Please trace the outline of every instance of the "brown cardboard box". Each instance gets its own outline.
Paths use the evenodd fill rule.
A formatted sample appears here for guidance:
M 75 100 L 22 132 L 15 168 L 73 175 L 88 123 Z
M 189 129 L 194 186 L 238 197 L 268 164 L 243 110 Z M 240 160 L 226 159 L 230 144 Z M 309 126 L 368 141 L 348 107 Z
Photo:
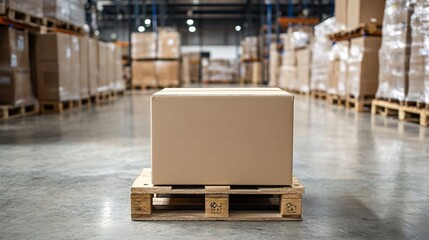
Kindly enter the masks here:
M 88 48 L 89 42 L 88 37 L 80 37 L 79 39 L 80 51 L 80 82 L 80 94 L 82 99 L 87 99 L 90 95 L 90 91 L 89 89 L 90 85 L 89 80 L 90 76 L 89 61 L 89 46 Z
M 175 59 L 180 57 L 180 35 L 177 31 L 169 30 L 160 30 L 158 34 L 158 58 L 161 59 Z
M 76 42 L 73 42 L 70 35 L 58 33 L 50 33 L 46 34 L 37 35 L 36 40 L 37 91 L 39 100 L 52 101 L 76 100 L 80 98 L 79 75 L 79 70 L 74 61 L 79 61 L 78 50 L 76 53 Z
M 4 27 L 0 27 L 0 68 L 7 68 L 13 70 L 30 70 L 29 61 L 29 57 L 28 36 L 27 32 L 17 30 L 12 28 Z
M 151 99 L 152 181 L 154 185 L 292 185 L 293 108 L 293 95 L 276 88 L 256 88 L 226 89 L 222 88 L 192 89 L 180 88 L 182 89 L 165 89 L 154 94 Z
M 133 85 L 151 86 L 157 86 L 158 84 L 156 74 L 156 70 L 155 61 L 151 60 L 146 60 L 148 61 L 133 61 L 132 66 L 132 81 Z
M 375 96 L 377 90 L 378 84 L 379 63 L 378 54 L 381 44 L 381 37 L 360 37 L 351 39 L 349 64 L 348 68 L 347 77 L 348 93 L 357 98 L 365 96 Z
M 335 0 L 335 19 L 336 23 L 343 25 L 345 28 L 347 25 L 347 13 L 348 9 L 347 6 L 348 0 Z
M 117 46 L 115 50 L 115 90 L 125 90 L 125 83 L 123 71 L 122 56 L 122 48 Z
M 89 62 L 88 60 L 89 80 L 89 90 L 90 96 L 93 96 L 97 94 L 98 85 L 99 79 L 99 73 L 98 52 L 98 42 L 96 39 L 88 38 L 88 54 Z
M 158 82 L 158 85 L 162 87 L 167 87 L 173 85 L 178 85 L 179 83 L 179 61 L 175 60 L 171 61 L 172 60 L 160 60 L 156 61 L 156 74 Z
M 7 2 L 8 8 L 34 16 L 39 17 L 43 17 L 43 12 L 44 0 L 4 0 Z
M 116 50 L 116 46 L 112 43 L 108 43 L 107 46 L 107 66 L 105 69 L 106 72 L 107 70 L 108 89 L 110 90 L 114 90 L 116 82 L 116 58 L 115 54 Z
M 82 81 L 80 78 L 80 72 L 81 74 L 80 65 L 80 57 L 81 59 L 80 52 L 80 42 L 79 37 L 74 35 L 69 36 L 71 44 L 70 66 L 69 71 L 70 69 L 70 80 L 71 82 L 69 86 L 70 86 L 71 90 L 72 91 L 76 93 L 80 96 L 82 91 L 80 86 Z M 84 85 L 87 86 L 87 82 L 84 83 Z
M 310 91 L 310 74 L 311 54 L 311 50 L 307 48 L 303 49 L 301 49 L 296 51 L 297 61 L 297 83 L 295 87 L 297 91 L 308 92 Z
M 28 105 L 36 103 L 36 100 L 33 96 L 31 83 L 30 76 L 30 72 L 27 70 L 12 70 L 0 69 L 0 105 L 13 105 L 17 106 L 22 105 Z
M 385 6 L 385 0 L 348 0 L 347 3 L 347 29 L 351 29 L 359 26 L 360 23 L 368 23 L 375 22 L 379 24 L 383 23 L 384 10 Z
M 70 16 L 70 4 L 69 0 L 44 0 L 43 9 L 43 13 L 45 17 L 49 17 L 67 22 L 69 22 L 71 17 Z
M 132 33 L 131 38 L 132 50 L 131 54 L 133 59 L 152 59 L 156 58 L 157 42 L 157 37 L 156 33 L 151 32 L 148 32 L 144 33 Z

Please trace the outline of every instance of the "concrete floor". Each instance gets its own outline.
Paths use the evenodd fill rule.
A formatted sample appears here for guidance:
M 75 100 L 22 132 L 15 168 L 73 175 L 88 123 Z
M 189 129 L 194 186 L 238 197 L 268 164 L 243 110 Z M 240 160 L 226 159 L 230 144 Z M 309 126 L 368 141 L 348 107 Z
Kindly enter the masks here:
M 334 239 L 342 238 L 361 239 L 428 239 L 429 233 L 429 129 L 368 114 L 357 114 L 306 97 L 297 97 L 295 103 L 295 160 L 294 171 L 306 188 L 304 199 L 304 220 L 300 222 L 133 222 L 130 218 L 130 186 L 143 167 L 150 167 L 149 150 L 149 94 L 137 93 L 125 97 L 114 103 L 89 110 L 69 112 L 62 115 L 41 115 L 0 123 L 0 239 L 138 239 L 177 238 L 197 239 L 206 238 L 235 239 L 278 239 L 282 238 L 307 239 L 321 238 Z

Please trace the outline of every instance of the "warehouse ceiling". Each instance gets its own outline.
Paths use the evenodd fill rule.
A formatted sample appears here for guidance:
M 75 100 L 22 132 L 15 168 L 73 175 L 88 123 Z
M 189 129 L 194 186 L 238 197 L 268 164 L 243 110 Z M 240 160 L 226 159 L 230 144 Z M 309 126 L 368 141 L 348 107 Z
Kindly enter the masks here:
M 97 0 L 98 18 L 101 25 L 107 22 L 130 21 L 137 25 L 141 24 L 144 19 L 157 16 L 157 22 L 159 26 L 174 26 L 179 28 L 187 28 L 186 19 L 192 18 L 198 26 L 202 22 L 203 28 L 223 28 L 233 30 L 236 24 L 250 25 L 252 26 L 265 24 L 267 13 L 271 4 L 272 23 L 274 24 L 276 16 L 288 16 L 295 17 L 305 15 L 322 19 L 332 15 L 334 0 L 264 0 L 162 0 Z

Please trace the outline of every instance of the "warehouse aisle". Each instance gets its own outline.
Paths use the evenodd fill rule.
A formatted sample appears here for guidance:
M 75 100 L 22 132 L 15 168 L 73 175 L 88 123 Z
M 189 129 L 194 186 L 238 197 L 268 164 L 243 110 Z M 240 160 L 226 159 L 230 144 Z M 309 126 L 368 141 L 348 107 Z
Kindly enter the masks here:
M 405 123 L 368 114 L 356 114 L 313 99 L 297 96 L 295 103 L 295 172 L 305 187 L 303 222 L 132 222 L 130 218 L 130 186 L 143 167 L 150 167 L 149 94 L 141 93 L 128 95 L 114 103 L 84 111 L 68 112 L 62 115 L 44 115 L 18 119 L 0 124 L 0 220 L 1 238 L 40 239 L 86 239 L 90 238 L 117 239 L 122 238 L 139 239 L 146 238 L 153 239 L 188 235 L 187 239 L 216 237 L 220 238 L 243 239 L 283 238 L 287 237 L 308 238 L 423 238 L 429 234 L 428 222 L 429 196 L 429 130 L 415 124 Z

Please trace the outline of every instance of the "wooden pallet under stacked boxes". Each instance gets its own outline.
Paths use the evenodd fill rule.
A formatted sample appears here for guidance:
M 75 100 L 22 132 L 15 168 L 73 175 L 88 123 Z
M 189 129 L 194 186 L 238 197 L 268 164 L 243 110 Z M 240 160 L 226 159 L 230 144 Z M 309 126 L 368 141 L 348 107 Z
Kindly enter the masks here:
M 212 220 L 237 221 L 254 221 L 301 220 L 302 210 L 302 196 L 304 192 L 304 188 L 294 176 L 293 186 L 280 186 L 282 187 L 263 186 L 153 186 L 151 182 L 151 169 L 143 169 L 142 173 L 134 182 L 131 189 L 131 216 L 133 220 L 146 221 L 174 221 L 178 220 L 189 221 L 201 220 L 205 221 Z
M 116 99 L 116 96 L 114 92 L 112 91 L 106 91 L 98 93 L 95 96 L 91 96 L 91 102 L 97 104 L 101 104 L 110 102 Z
M 326 100 L 329 103 L 333 105 L 345 106 L 346 104 L 346 98 L 342 96 L 335 94 L 328 94 Z
M 423 126 L 429 126 L 429 107 L 425 105 L 425 108 L 421 108 L 414 106 L 409 106 L 396 102 L 385 100 L 378 99 L 374 99 L 372 102 L 371 114 L 378 114 L 386 117 L 391 116 L 397 118 L 402 121 L 414 122 L 418 123 Z
M 41 17 L 33 16 L 27 13 L 26 13 L 12 9 L 6 9 L 6 14 L 5 16 L 6 18 L 15 22 L 26 24 L 31 26 L 36 27 L 43 25 L 43 18 Z
M 367 112 L 371 111 L 371 105 L 372 101 L 374 98 L 374 96 L 361 96 L 357 98 L 351 95 L 348 95 L 346 101 L 346 108 L 349 109 L 350 109 L 356 112 Z
M 335 41 L 348 40 L 359 37 L 364 36 L 377 36 L 381 37 L 382 33 L 382 25 L 374 23 L 362 23 L 361 25 L 353 29 L 346 31 L 341 31 L 329 34 L 328 37 L 331 41 Z
M 312 90 L 311 92 L 311 96 L 314 98 L 319 99 L 323 99 L 324 101 L 327 97 L 327 93 L 325 91 L 317 90 Z
M 68 100 L 59 102 L 55 101 L 40 101 L 40 112 L 43 113 L 62 113 L 63 111 L 75 109 L 80 109 L 81 107 L 81 100 L 79 99 L 77 100 Z
M 38 103 L 26 106 L 22 105 L 22 106 L 2 105 L 0 107 L 0 119 L 8 119 L 26 116 L 37 114 L 39 111 L 39 105 Z
M 295 95 L 310 96 L 310 92 L 305 92 L 297 90 L 291 89 L 286 89 L 284 90 Z

